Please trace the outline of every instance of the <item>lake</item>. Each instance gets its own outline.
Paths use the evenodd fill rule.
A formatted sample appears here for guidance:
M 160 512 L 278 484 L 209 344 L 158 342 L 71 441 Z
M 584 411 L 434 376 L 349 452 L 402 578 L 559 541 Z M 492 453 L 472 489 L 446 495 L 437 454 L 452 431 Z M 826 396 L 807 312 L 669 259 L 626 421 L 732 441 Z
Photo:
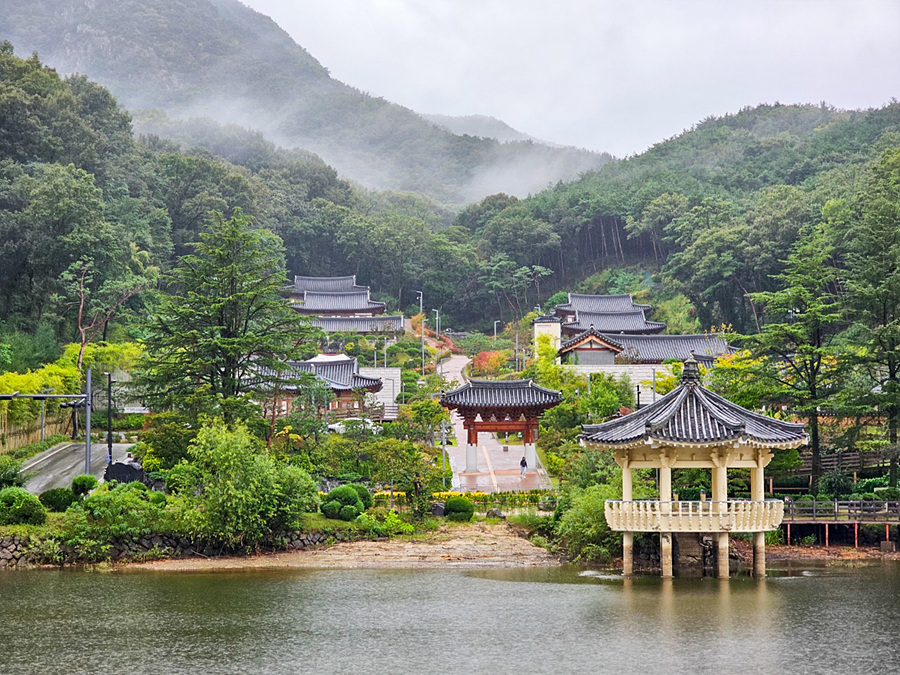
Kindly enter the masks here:
M 131 673 L 611 673 L 885 673 L 900 672 L 900 564 L 888 563 L 862 567 L 826 567 L 801 570 L 775 569 L 767 580 L 677 579 L 666 583 L 654 577 L 623 578 L 573 567 L 514 570 L 304 570 L 228 573 L 165 573 L 78 571 L 30 571 L 0 573 L 0 673 L 9 674 L 101 673 L 108 675 Z

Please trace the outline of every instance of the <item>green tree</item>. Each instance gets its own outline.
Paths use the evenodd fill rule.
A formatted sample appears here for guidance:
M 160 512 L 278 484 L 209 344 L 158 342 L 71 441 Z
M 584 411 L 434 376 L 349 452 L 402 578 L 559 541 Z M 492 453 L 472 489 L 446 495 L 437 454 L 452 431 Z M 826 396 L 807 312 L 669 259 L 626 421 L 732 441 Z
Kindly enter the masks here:
M 236 208 L 232 218 L 227 220 L 215 211 L 192 255 L 184 256 L 167 279 L 176 293 L 164 295 L 158 312 L 147 328 L 145 343 L 147 351 L 140 380 L 146 401 L 156 408 L 174 407 L 178 409 L 219 414 L 228 422 L 247 415 L 253 392 L 268 392 L 282 382 L 287 360 L 300 357 L 300 348 L 314 333 L 308 322 L 291 309 L 280 293 L 286 281 L 280 240 L 271 232 L 254 227 L 249 218 Z
M 847 300 L 856 338 L 860 348 L 855 352 L 854 361 L 868 376 L 870 386 L 866 387 L 861 402 L 877 406 L 886 416 L 891 457 L 889 486 L 896 487 L 898 479 L 898 428 L 900 424 L 900 149 L 885 153 L 873 170 L 867 191 L 860 198 L 860 218 L 851 224 L 847 238 L 849 249 L 847 256 Z
M 752 300 L 762 307 L 768 320 L 761 332 L 747 340 L 754 357 L 759 358 L 755 374 L 773 384 L 770 402 L 787 403 L 808 418 L 814 489 L 821 474 L 819 419 L 819 408 L 831 400 L 838 388 L 838 352 L 834 339 L 842 323 L 842 316 L 836 293 L 837 270 L 831 265 L 831 248 L 817 228 L 800 239 L 786 261 L 786 271 L 774 277 L 781 285 L 781 290 L 751 294 Z

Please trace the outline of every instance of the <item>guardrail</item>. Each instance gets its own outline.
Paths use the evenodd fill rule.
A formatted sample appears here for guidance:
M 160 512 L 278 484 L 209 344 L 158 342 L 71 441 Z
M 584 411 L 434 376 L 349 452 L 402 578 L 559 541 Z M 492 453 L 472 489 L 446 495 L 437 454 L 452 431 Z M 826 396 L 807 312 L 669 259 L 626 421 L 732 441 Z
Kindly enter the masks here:
M 831 502 L 795 501 L 785 501 L 784 512 L 784 522 L 867 522 L 900 523 L 900 501 L 865 501 L 844 500 Z
M 780 500 L 752 501 L 745 500 L 711 501 L 607 500 L 605 506 L 606 521 L 611 529 L 617 531 L 646 532 L 660 531 L 665 532 L 758 532 L 774 530 L 781 524 L 784 511 L 784 503 Z

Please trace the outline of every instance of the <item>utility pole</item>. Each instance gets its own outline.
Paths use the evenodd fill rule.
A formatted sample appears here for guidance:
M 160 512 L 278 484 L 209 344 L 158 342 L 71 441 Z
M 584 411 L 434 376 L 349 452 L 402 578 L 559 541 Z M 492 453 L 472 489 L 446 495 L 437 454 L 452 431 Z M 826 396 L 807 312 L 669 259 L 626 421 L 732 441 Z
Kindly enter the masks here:
M 435 323 L 436 329 L 436 337 L 439 342 L 440 340 L 440 314 L 438 309 L 431 309 L 436 315 L 436 319 Z M 440 373 L 442 377 L 442 363 L 440 360 L 440 355 L 439 350 L 436 356 L 436 372 L 438 372 L 438 368 L 440 368 Z
M 46 398 L 42 398 L 41 401 L 40 434 L 40 441 L 43 442 L 45 438 L 45 420 Z M 41 389 L 41 394 L 46 394 L 55 391 L 53 387 Z
M 446 488 L 446 460 L 447 456 L 446 443 L 446 434 L 448 427 L 453 428 L 443 419 L 440 424 L 442 439 L 442 483 L 444 488 Z
M 424 312 L 423 300 L 424 296 L 423 291 L 420 290 L 415 292 L 418 294 L 420 307 L 420 316 L 422 317 L 421 332 L 421 374 L 424 379 L 425 373 L 425 322 L 426 318 Z
M 85 474 L 91 474 L 91 437 L 92 429 L 91 422 L 92 400 L 92 371 L 89 367 L 86 371 L 85 405 L 86 415 L 85 462 Z
M 106 372 L 108 382 L 107 393 L 108 397 L 107 416 L 107 427 L 108 437 L 107 441 L 108 453 L 108 464 L 112 464 L 112 447 L 113 443 L 112 436 L 112 386 L 115 382 L 112 378 L 112 372 Z

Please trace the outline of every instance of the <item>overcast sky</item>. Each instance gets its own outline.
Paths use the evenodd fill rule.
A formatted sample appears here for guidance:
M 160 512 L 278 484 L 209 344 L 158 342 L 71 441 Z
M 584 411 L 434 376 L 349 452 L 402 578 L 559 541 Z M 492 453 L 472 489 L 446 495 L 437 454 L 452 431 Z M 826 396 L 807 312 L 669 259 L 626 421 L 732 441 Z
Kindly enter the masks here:
M 654 143 L 677 134 L 709 115 L 720 115 L 763 102 L 818 103 L 823 100 L 839 108 L 877 107 L 900 95 L 900 0 L 241 0 L 275 20 L 340 81 L 419 112 L 458 115 L 482 114 L 499 118 L 520 131 L 550 141 L 623 155 L 641 152 Z

